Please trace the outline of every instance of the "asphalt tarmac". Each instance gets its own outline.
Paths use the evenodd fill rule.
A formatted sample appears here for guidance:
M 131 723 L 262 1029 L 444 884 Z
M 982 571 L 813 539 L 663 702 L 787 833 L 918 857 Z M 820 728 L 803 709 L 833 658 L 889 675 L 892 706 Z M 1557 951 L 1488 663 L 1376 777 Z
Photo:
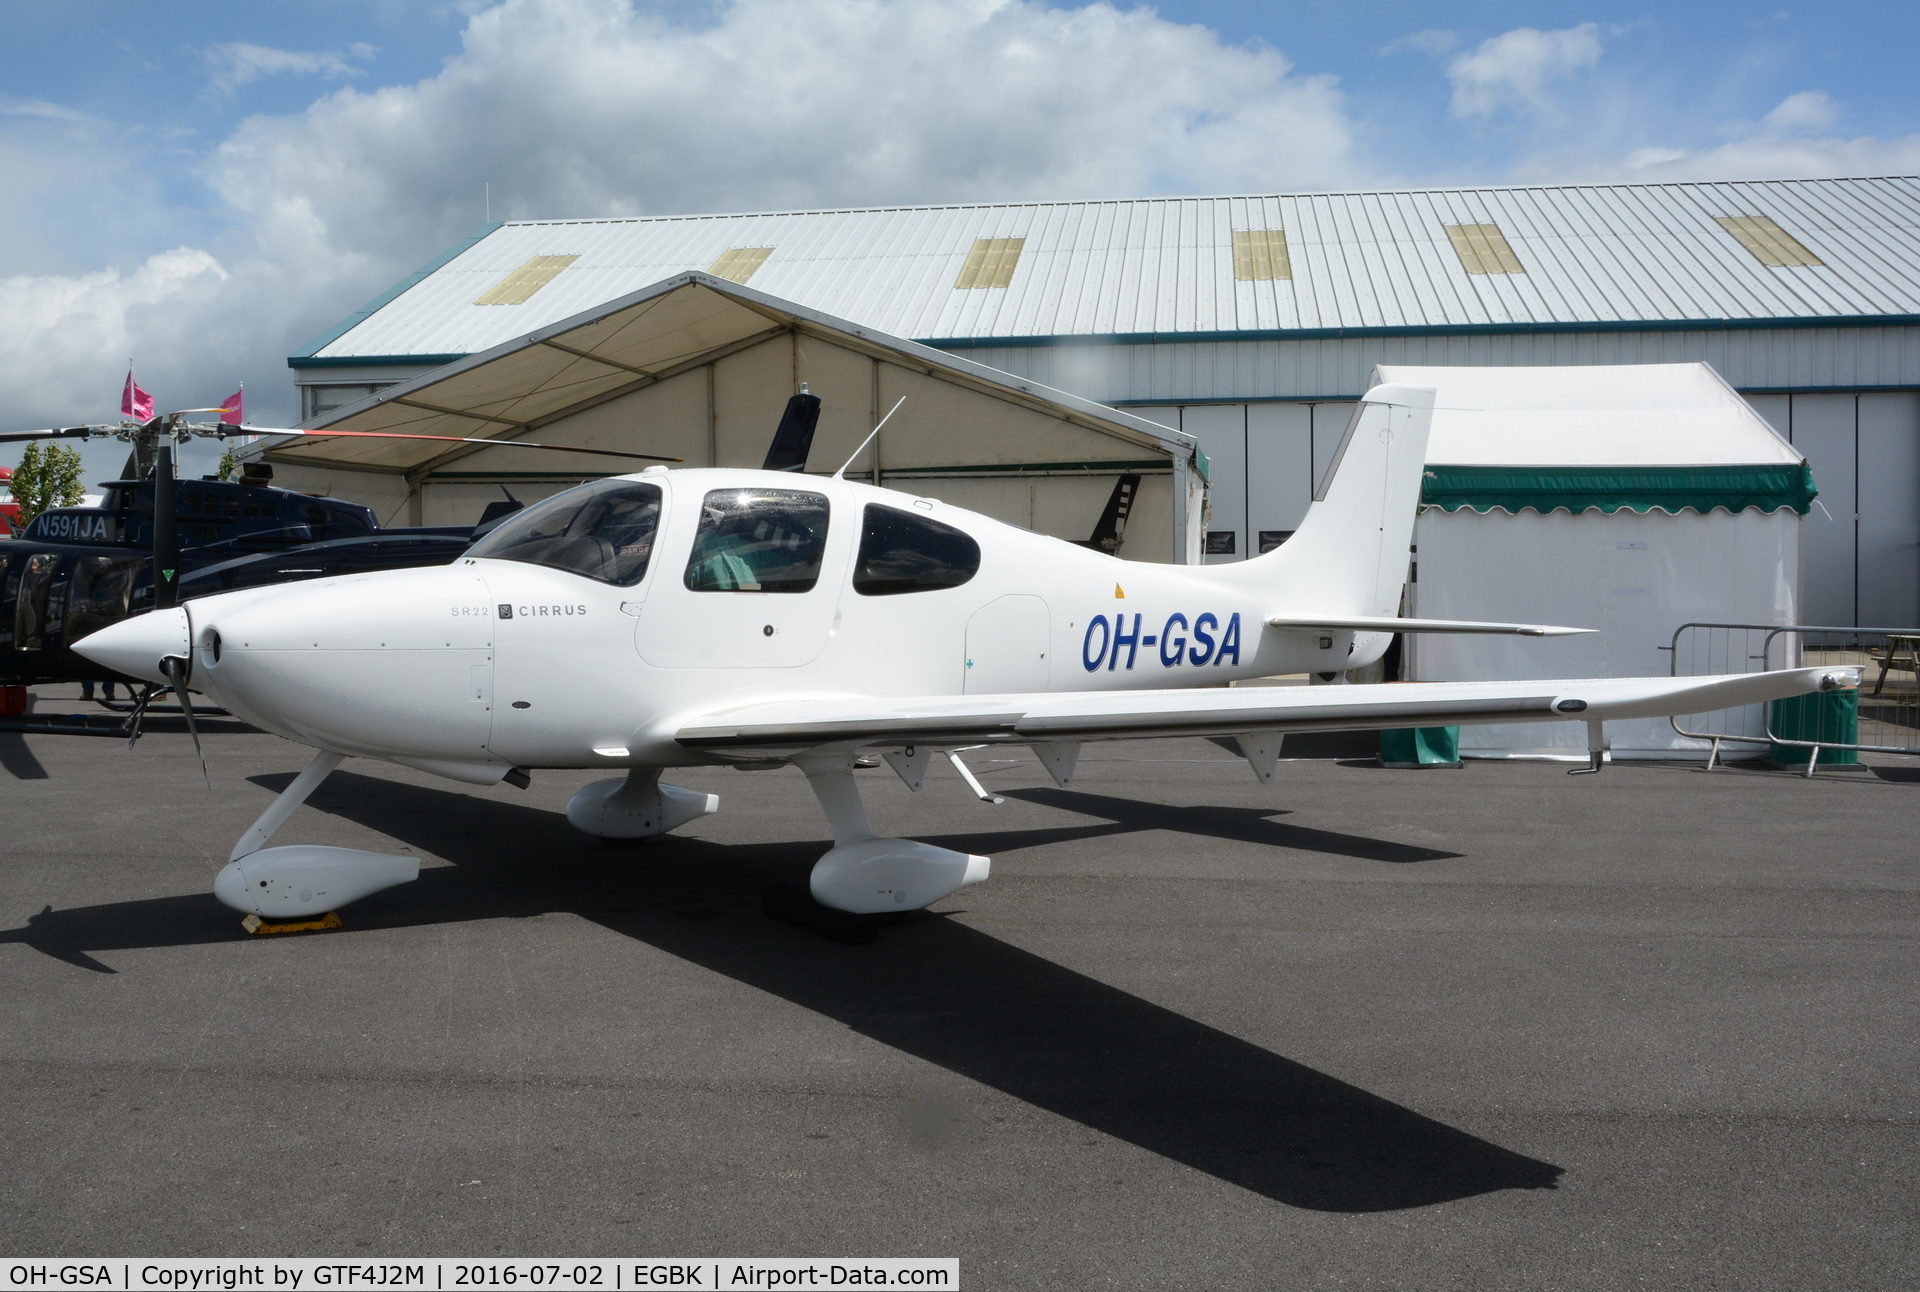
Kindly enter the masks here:
M 1198 739 L 1090 746 L 1068 791 L 1019 752 L 972 763 L 1003 804 L 974 801 L 949 768 L 913 796 L 883 766 L 860 777 L 877 828 L 994 857 L 993 877 L 850 946 L 766 917 L 763 891 L 803 874 L 826 844 L 822 818 L 797 772 L 690 771 L 679 782 L 721 794 L 722 809 L 667 840 L 613 847 L 573 834 L 560 811 L 587 773 L 536 773 L 532 789 L 473 789 L 384 765 L 349 761 L 275 839 L 419 853 L 422 878 L 348 908 L 337 933 L 250 938 L 208 891 L 233 842 L 306 760 L 300 746 L 232 727 L 207 735 L 210 790 L 178 729 L 141 740 L 0 735 L 0 1255 L 523 1256 L 957 1256 L 965 1288 L 1912 1288 L 1920 1279 L 1915 970 L 1920 764 L 1894 762 L 1821 774 L 1640 764 L 1575 779 L 1540 763 L 1389 772 L 1357 759 L 1286 762 L 1270 788 L 1223 748 Z

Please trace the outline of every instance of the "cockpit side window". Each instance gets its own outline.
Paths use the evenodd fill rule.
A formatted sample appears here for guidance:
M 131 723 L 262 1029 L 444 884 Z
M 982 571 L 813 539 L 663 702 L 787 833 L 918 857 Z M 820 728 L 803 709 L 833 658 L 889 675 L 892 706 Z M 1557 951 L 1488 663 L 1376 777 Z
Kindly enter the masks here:
M 981 553 L 977 542 L 963 531 L 934 519 L 872 503 L 865 508 L 859 551 L 852 578 L 855 592 L 870 596 L 893 595 L 956 587 L 968 582 L 978 571 Z
M 692 591 L 751 591 L 777 593 L 805 593 L 816 586 L 822 565 L 829 519 L 829 501 L 824 495 L 795 489 L 733 488 L 708 492 L 685 575 L 685 586 Z
M 76 641 L 127 616 L 134 582 L 143 561 L 138 557 L 100 555 L 82 555 L 76 559 L 70 579 L 64 630 L 66 641 Z
M 29 556 L 26 560 L 16 595 L 13 646 L 19 651 L 43 649 L 43 634 L 46 626 L 49 597 L 53 578 L 59 559 L 57 554 L 41 553 Z
M 618 586 L 633 586 L 645 577 L 657 531 L 663 493 L 656 484 L 615 479 L 598 482 L 563 492 L 508 518 L 466 551 L 469 557 L 513 560 L 553 568 Z

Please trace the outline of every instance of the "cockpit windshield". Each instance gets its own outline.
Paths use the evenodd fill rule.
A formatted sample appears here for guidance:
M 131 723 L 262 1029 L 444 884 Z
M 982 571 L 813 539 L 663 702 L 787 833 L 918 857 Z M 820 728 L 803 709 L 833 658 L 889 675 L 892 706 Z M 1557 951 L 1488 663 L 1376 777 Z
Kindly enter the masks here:
M 557 569 L 618 586 L 634 586 L 645 576 L 657 531 L 663 493 L 656 484 L 615 479 L 589 484 L 561 493 L 512 516 L 468 549 L 466 556 L 519 561 Z

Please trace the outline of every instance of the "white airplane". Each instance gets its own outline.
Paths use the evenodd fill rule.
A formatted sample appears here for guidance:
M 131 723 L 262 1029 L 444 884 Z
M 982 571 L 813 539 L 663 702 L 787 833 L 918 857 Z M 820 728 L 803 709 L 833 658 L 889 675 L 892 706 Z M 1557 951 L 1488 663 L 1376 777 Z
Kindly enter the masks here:
M 1358 405 L 1323 495 L 1284 547 L 1234 566 L 1185 567 L 1130 563 L 933 500 L 845 480 L 764 471 L 654 468 L 568 490 L 507 520 L 450 566 L 381 572 L 208 596 L 109 626 L 74 648 L 130 675 L 195 688 L 246 721 L 319 751 L 237 844 L 213 891 L 228 906 L 275 920 L 318 915 L 418 875 L 418 859 L 329 846 L 264 845 L 344 756 L 381 759 L 475 784 L 524 783 L 529 768 L 606 768 L 623 774 L 589 784 L 568 803 L 568 822 L 593 836 L 629 839 L 661 834 L 717 809 L 718 797 L 660 782 L 662 769 L 689 765 L 796 766 L 809 778 L 835 839 L 809 876 L 813 898 L 834 910 L 866 915 L 922 907 L 988 875 L 989 859 L 873 833 L 853 773 L 855 756 L 876 751 L 917 792 L 933 753 L 945 754 L 977 795 L 990 798 L 957 755 L 967 747 L 1027 745 L 1063 787 L 1084 741 L 1175 735 L 1232 735 L 1260 781 L 1271 782 L 1284 733 L 1559 719 L 1586 722 L 1598 771 L 1607 720 L 1713 710 L 1859 683 L 1857 671 L 1811 668 L 1717 677 L 1228 688 L 1225 683 L 1282 674 L 1336 675 L 1380 658 L 1395 631 L 1467 631 L 1555 635 L 1584 629 L 1398 618 L 1434 392 L 1382 385 Z

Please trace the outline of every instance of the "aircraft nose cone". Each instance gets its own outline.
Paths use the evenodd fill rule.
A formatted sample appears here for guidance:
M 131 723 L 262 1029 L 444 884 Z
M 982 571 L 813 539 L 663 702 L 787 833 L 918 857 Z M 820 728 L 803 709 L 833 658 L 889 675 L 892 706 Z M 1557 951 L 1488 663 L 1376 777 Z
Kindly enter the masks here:
M 190 658 L 191 628 L 186 609 L 179 607 L 139 614 L 108 626 L 71 645 L 75 652 L 97 663 L 125 674 L 157 683 L 168 681 L 160 661 L 167 656 Z

